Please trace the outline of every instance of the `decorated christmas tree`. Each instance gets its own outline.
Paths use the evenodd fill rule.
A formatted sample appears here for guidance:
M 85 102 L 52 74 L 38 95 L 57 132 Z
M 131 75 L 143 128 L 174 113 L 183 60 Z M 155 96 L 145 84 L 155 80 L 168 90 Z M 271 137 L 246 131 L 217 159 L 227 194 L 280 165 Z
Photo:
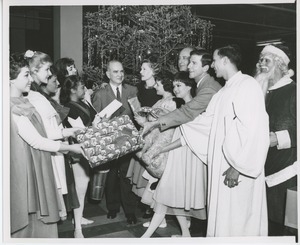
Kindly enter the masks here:
M 138 81 L 141 61 L 149 56 L 155 57 L 160 65 L 162 72 L 167 71 L 174 73 L 176 72 L 177 54 L 179 50 L 185 46 L 201 47 L 210 50 L 211 48 L 213 25 L 208 21 L 203 20 L 193 15 L 189 6 L 180 6 L 173 5 L 169 6 L 99 6 L 97 12 L 88 12 L 85 17 L 84 26 L 84 52 L 86 58 L 84 62 L 84 72 L 87 77 L 95 79 L 96 78 L 103 80 L 105 76 L 106 66 L 107 62 L 112 59 L 117 59 L 122 62 L 127 75 L 127 79 L 134 83 Z

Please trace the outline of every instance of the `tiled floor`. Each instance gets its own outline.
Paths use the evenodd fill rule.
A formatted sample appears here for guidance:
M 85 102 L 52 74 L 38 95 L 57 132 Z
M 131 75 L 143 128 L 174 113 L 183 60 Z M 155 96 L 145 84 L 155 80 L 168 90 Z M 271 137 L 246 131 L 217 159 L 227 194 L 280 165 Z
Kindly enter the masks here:
M 143 214 L 140 206 L 136 211 L 137 223 L 134 225 L 128 225 L 123 211 L 121 210 L 115 219 L 107 219 L 106 215 L 107 211 L 105 205 L 105 200 L 103 200 L 99 203 L 86 202 L 84 213 L 84 217 L 91 219 L 95 221 L 94 223 L 90 225 L 82 226 L 85 238 L 137 238 L 141 237 L 146 230 L 141 224 L 149 220 L 141 218 Z M 166 216 L 168 226 L 165 228 L 158 228 L 152 237 L 170 237 L 175 234 L 180 234 L 180 229 L 175 216 Z M 73 225 L 71 221 L 71 216 L 69 216 L 67 220 L 59 223 L 58 227 L 59 233 L 59 238 L 73 238 L 74 234 Z M 193 232 L 192 236 L 200 236 L 202 235 Z

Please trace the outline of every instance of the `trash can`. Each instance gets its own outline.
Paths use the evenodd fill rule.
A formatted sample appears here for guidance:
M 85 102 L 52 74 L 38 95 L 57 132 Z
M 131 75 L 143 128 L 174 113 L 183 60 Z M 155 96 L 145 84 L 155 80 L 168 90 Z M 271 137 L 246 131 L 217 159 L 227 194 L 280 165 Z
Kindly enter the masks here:
M 94 171 L 90 181 L 90 197 L 91 199 L 99 201 L 102 200 L 104 192 L 105 185 L 107 176 L 107 172 L 108 174 L 109 170 L 100 170 L 98 171 Z

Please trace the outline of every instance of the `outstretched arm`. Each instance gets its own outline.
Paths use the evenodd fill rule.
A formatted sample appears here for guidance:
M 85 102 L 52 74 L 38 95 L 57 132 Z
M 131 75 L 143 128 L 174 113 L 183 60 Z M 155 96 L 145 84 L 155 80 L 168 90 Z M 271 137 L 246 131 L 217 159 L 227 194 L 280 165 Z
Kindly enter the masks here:
M 173 150 L 182 146 L 181 140 L 179 139 L 175 140 L 177 141 L 172 142 L 169 144 L 163 147 L 160 153 L 168 152 L 169 151 Z
M 41 136 L 39 133 L 27 117 L 21 116 L 13 116 L 13 119 L 16 124 L 18 129 L 18 133 L 23 140 L 29 144 L 33 148 L 45 151 L 54 152 L 60 152 L 71 151 L 75 153 L 81 154 L 83 152 L 80 144 L 70 145 L 65 144 L 60 141 L 55 141 Z

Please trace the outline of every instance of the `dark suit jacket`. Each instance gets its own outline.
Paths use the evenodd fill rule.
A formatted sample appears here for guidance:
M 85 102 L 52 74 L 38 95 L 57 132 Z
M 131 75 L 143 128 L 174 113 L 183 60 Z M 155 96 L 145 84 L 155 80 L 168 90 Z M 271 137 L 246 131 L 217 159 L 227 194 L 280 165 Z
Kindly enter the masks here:
M 186 123 L 193 120 L 193 119 L 206 110 L 207 106 L 211 99 L 214 94 L 220 90 L 221 86 L 218 82 L 214 80 L 215 79 L 208 74 L 203 80 L 198 87 L 196 91 L 196 96 L 189 102 L 177 109 L 164 116 L 162 116 L 158 119 L 162 130 L 163 130 Z
M 109 85 L 104 88 L 100 88 L 96 91 L 95 92 L 92 98 L 92 103 L 97 112 L 99 112 L 102 110 L 115 99 L 116 99 L 116 97 L 110 85 Z M 137 96 L 137 88 L 133 86 L 127 84 L 123 84 L 122 87 L 121 97 L 122 103 L 124 109 L 123 110 L 119 115 L 129 115 L 132 120 L 133 118 L 133 113 L 128 102 L 128 99 Z

